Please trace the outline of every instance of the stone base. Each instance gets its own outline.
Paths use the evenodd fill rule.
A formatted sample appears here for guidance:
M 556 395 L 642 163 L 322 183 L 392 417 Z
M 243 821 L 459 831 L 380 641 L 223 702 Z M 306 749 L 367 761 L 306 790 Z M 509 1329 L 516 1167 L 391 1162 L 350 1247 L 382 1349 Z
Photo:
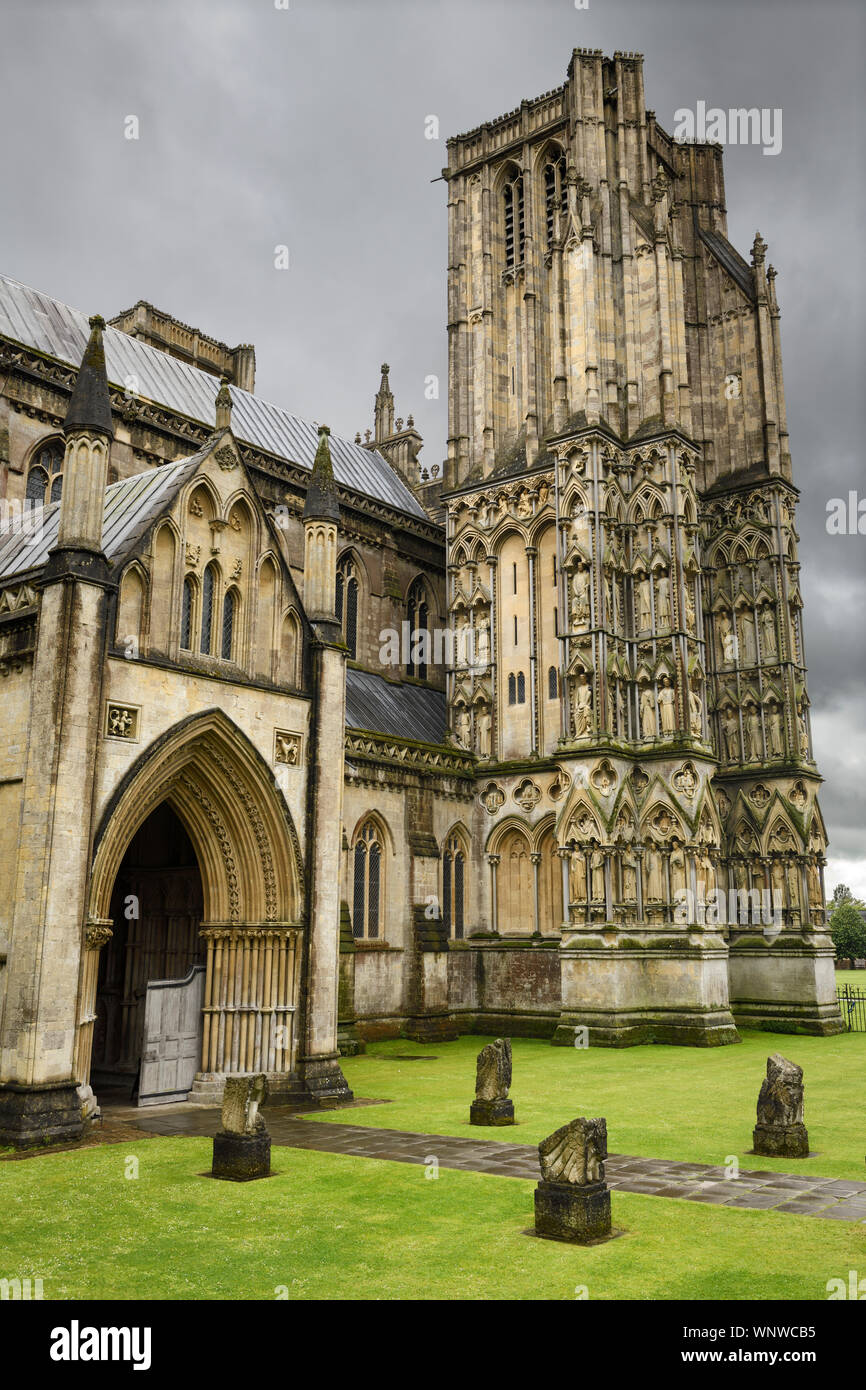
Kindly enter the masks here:
M 458 1040 L 459 1031 L 452 1017 L 445 1013 L 433 1015 L 424 1015 L 407 1020 L 406 1024 L 402 1031 L 402 1035 L 409 1040 L 420 1043 L 442 1043 Z
M 506 1126 L 515 1124 L 513 1103 L 510 1098 L 493 1100 L 475 1100 L 470 1106 L 470 1124 L 484 1126 Z
M 712 1047 L 734 1044 L 741 1041 L 731 1015 L 726 1009 L 703 1013 L 699 1012 L 640 1013 L 612 1010 L 562 1011 L 551 1040 L 551 1045 L 574 1047 L 579 1028 L 588 1030 L 587 1046 L 620 1048 L 655 1043 L 682 1046 Z
M 366 1044 L 359 1034 L 356 1024 L 354 1022 L 338 1026 L 337 1045 L 340 1056 L 353 1056 L 363 1054 L 366 1050 Z
M 91 1121 L 101 1117 L 102 1112 L 95 1095 L 90 1084 L 86 1083 L 77 1087 L 77 1092 L 81 1108 L 82 1118 L 86 1121 Z
M 76 1083 L 70 1080 L 29 1086 L 16 1083 L 0 1083 L 0 1146 L 11 1145 L 17 1148 L 27 1148 L 46 1144 L 75 1142 L 81 1138 L 85 1128 L 81 1101 Z
M 236 1181 L 247 1181 L 268 1176 L 270 1172 L 271 1141 L 267 1130 L 251 1135 L 242 1135 L 220 1131 L 214 1136 L 212 1177 Z
M 731 1009 L 738 1026 L 772 1033 L 817 1036 L 833 1036 L 846 1030 L 837 1001 L 833 949 L 828 932 L 815 930 L 801 932 L 787 929 L 770 938 L 758 929 L 737 928 L 731 931 L 729 967 Z
M 611 1202 L 609 1189 L 603 1181 L 583 1186 L 541 1180 L 535 1190 L 535 1228 L 537 1236 L 573 1243 L 586 1244 L 611 1237 Z
M 329 1057 L 304 1059 L 300 1062 L 298 1070 L 303 1084 L 305 1099 L 325 1106 L 352 1101 L 354 1097 L 342 1072 L 339 1062 L 339 1053 Z
M 757 1125 L 753 1131 L 753 1153 L 767 1156 L 789 1158 L 804 1158 L 809 1156 L 809 1146 L 808 1133 L 804 1124 L 800 1123 L 788 1126 L 777 1126 Z
M 268 1089 L 267 1094 L 269 1107 L 303 1102 L 309 1099 L 306 1089 L 296 1073 L 265 1073 Z M 221 1105 L 222 1101 L 226 1077 L 225 1073 L 198 1073 L 195 1078 L 186 1103 L 212 1108 Z

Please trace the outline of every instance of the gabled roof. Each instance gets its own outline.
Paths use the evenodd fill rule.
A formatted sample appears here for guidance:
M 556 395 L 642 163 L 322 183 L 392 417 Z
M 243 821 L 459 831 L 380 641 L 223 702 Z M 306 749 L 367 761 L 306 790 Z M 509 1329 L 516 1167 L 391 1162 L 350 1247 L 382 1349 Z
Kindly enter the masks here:
M 443 692 L 409 684 L 393 684 L 375 673 L 349 668 L 346 674 L 346 727 L 381 733 L 404 739 L 431 744 L 441 744 L 447 725 L 445 696 Z
M 109 382 L 124 390 L 132 377 L 136 395 L 213 428 L 215 424 L 215 398 L 220 385 L 216 377 L 108 326 L 103 334 Z M 85 314 L 7 277 L 0 276 L 0 335 L 77 368 L 90 335 Z M 311 470 L 318 443 L 317 426 L 232 385 L 232 429 L 235 439 Z M 329 442 L 336 482 L 377 500 L 397 510 L 429 521 L 424 509 L 382 454 L 331 435 Z
M 210 448 L 210 443 L 207 448 L 188 458 L 116 482 L 106 487 L 102 539 L 102 547 L 111 566 L 125 559 L 156 518 L 171 502 L 180 488 L 194 473 Z M 60 501 L 44 507 L 40 534 L 17 533 L 0 543 L 0 582 L 17 574 L 40 568 L 45 562 L 58 537 Z

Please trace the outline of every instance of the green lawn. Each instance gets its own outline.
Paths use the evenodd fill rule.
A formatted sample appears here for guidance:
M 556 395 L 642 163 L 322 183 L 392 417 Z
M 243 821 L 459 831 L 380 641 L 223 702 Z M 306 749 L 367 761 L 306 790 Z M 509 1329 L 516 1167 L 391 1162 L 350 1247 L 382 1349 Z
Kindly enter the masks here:
M 469 1106 L 474 1094 L 475 1058 L 486 1039 L 468 1035 L 451 1044 L 423 1045 L 400 1040 L 370 1044 L 366 1055 L 343 1059 L 344 1072 L 357 1097 L 385 1098 L 392 1103 L 343 1111 L 341 1118 L 353 1124 L 452 1135 L 479 1135 L 495 1140 L 535 1143 L 576 1115 L 606 1116 L 610 1152 L 722 1164 L 736 1154 L 742 1167 L 817 1173 L 831 1177 L 866 1178 L 866 1110 L 863 1099 L 866 1082 L 866 1034 L 845 1034 L 829 1039 L 750 1032 L 739 1045 L 708 1049 L 650 1046 L 618 1050 L 558 1048 L 540 1040 L 513 1039 L 513 1097 L 518 1124 L 510 1128 L 478 1130 L 468 1124 Z M 750 1155 L 758 1091 L 765 1073 L 767 1056 L 776 1049 L 805 1068 L 805 1117 L 815 1157 L 804 1160 L 773 1160 Z M 401 1052 L 438 1060 L 398 1061 Z
M 866 970 L 841 970 L 835 972 L 837 988 L 846 985 L 850 985 L 866 993 Z
M 525 1236 L 533 1221 L 532 1182 L 441 1169 L 438 1180 L 427 1179 L 422 1167 L 282 1148 L 272 1150 L 277 1176 L 241 1186 L 198 1176 L 211 1166 L 209 1140 L 145 1138 L 138 1142 L 40 1156 L 28 1161 L 0 1163 L 0 1199 L 3 1211 L 0 1277 L 42 1277 L 45 1299 L 273 1299 L 281 1287 L 290 1299 L 574 1299 L 581 1288 L 590 1299 L 827 1299 L 827 1282 L 866 1262 L 866 1228 L 849 1223 L 762 1212 L 724 1209 L 673 1200 L 612 1193 L 614 1227 L 626 1230 L 624 1237 L 586 1250 Z M 126 1178 L 130 1156 L 139 1159 L 139 1177 Z

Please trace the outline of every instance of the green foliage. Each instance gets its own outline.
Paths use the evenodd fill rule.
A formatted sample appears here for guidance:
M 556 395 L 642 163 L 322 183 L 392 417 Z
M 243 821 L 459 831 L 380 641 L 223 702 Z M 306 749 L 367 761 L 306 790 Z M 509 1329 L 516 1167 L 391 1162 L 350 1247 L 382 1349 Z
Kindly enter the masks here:
M 866 925 L 860 912 L 852 901 L 843 901 L 833 912 L 830 919 L 830 932 L 838 959 L 848 958 L 852 960 L 866 957 Z

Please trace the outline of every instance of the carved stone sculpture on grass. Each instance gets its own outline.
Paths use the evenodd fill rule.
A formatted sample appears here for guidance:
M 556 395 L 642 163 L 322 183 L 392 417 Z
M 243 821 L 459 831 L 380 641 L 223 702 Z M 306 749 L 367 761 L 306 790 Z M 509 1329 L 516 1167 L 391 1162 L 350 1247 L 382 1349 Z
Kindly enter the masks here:
M 556 1131 L 539 1145 L 539 1157 L 542 1177 L 535 1190 L 535 1227 L 537 1235 L 584 1245 L 611 1236 L 611 1210 L 610 1193 L 604 1178 L 604 1161 L 607 1156 L 606 1119 L 579 1117 Z
M 804 1092 L 802 1068 L 777 1053 L 767 1058 L 767 1075 L 761 1086 L 757 1106 L 757 1123 L 753 1132 L 753 1147 L 756 1154 L 785 1157 L 808 1157 L 809 1151 L 808 1133 L 804 1123 Z
M 497 1039 L 482 1049 L 477 1058 L 476 1085 L 476 1098 L 470 1109 L 470 1124 L 496 1127 L 514 1124 L 514 1106 L 508 1095 L 512 1077 L 512 1053 L 510 1039 Z
M 267 1097 L 267 1083 L 264 1075 L 246 1075 L 226 1078 L 222 1111 L 222 1129 L 214 1136 L 212 1176 L 237 1181 L 244 1181 L 267 1176 L 270 1172 L 270 1137 L 260 1109 Z

